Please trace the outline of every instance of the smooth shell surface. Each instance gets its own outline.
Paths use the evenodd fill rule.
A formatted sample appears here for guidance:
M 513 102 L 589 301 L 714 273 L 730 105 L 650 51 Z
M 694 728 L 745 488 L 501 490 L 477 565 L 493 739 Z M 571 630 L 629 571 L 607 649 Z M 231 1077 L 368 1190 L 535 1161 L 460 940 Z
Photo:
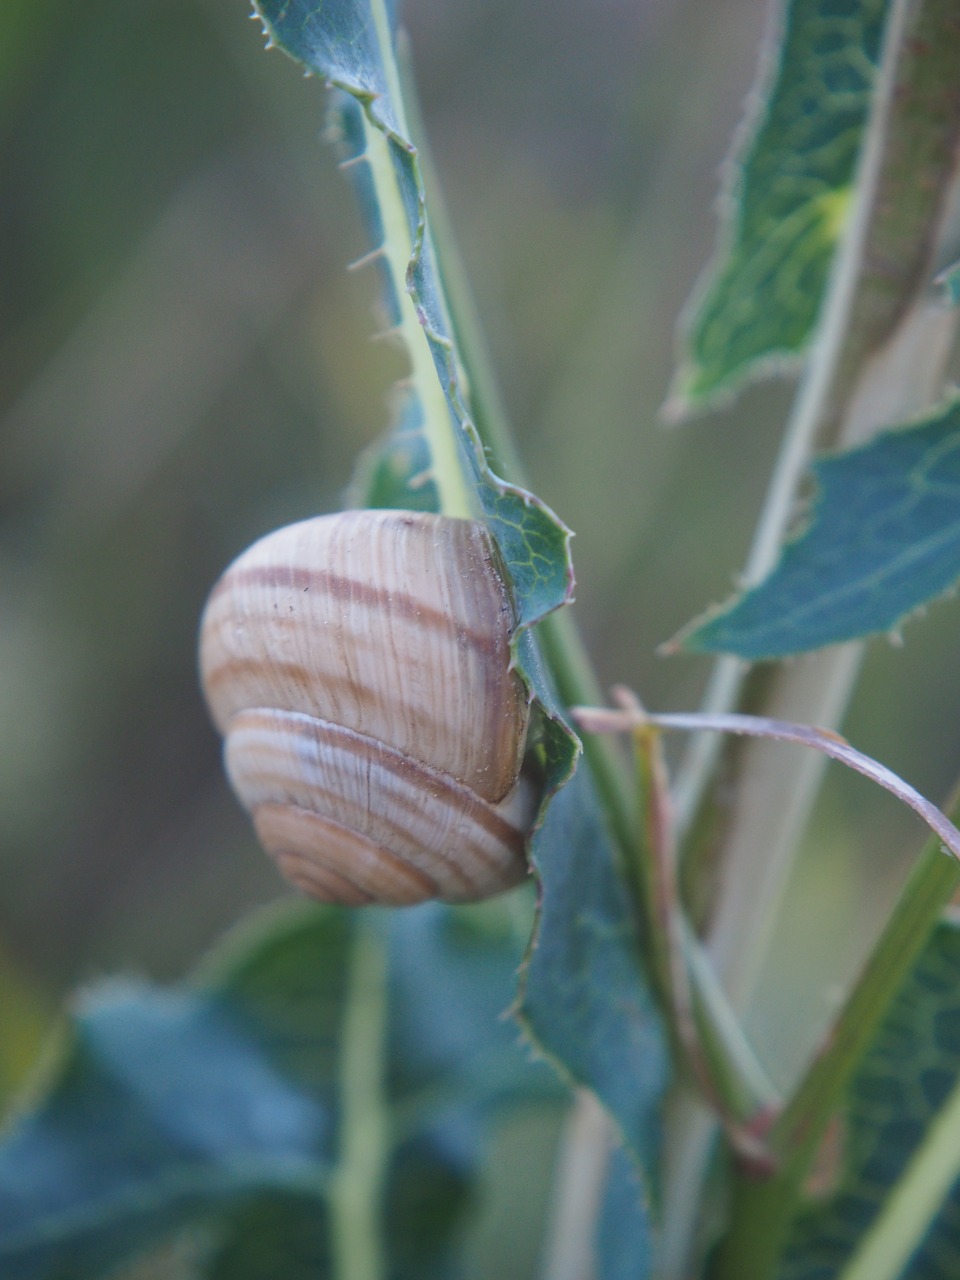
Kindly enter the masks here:
M 510 672 L 509 642 L 515 623 L 513 607 L 495 563 L 493 546 L 485 527 L 478 522 L 402 512 L 355 511 L 303 521 L 262 538 L 229 567 L 212 593 L 201 627 L 201 674 L 211 712 L 222 733 L 235 713 L 250 706 L 296 710 L 355 730 L 419 760 L 438 766 L 491 802 L 500 801 L 515 784 L 524 750 L 527 708 L 522 682 Z
M 517 883 L 526 875 L 525 841 L 536 807 L 536 788 L 520 775 L 528 713 L 524 687 L 510 669 L 510 640 L 516 620 L 488 532 L 481 523 L 405 512 L 357 511 L 305 521 L 268 535 L 233 562 L 213 591 L 201 626 L 201 675 L 213 718 L 226 736 L 225 760 L 231 783 L 254 820 L 260 839 L 287 877 L 316 898 L 352 904 L 413 902 L 436 896 L 453 902 L 479 899 Z

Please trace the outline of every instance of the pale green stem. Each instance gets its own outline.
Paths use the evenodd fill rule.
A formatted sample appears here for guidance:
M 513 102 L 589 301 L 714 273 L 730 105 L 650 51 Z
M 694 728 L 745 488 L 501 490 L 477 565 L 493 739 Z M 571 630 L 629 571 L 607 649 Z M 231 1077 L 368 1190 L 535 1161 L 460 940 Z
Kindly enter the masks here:
M 333 1249 L 337 1280 L 385 1280 L 387 1271 L 382 1238 L 382 1195 L 390 1142 L 390 1120 L 384 1090 L 387 1013 L 386 947 L 374 920 L 358 920 L 350 960 L 350 972 L 341 1042 L 339 1090 L 340 1112 L 339 1156 L 331 1191 Z
M 438 374 L 427 336 L 407 286 L 407 271 L 414 249 L 390 143 L 383 133 L 364 117 L 365 154 L 357 159 L 369 163 L 383 222 L 384 238 L 382 246 L 360 262 L 381 256 L 386 259 L 394 284 L 400 315 L 397 331 L 407 350 L 411 366 L 410 377 L 424 416 L 424 430 L 432 463 L 431 476 L 437 487 L 441 510 L 447 515 L 469 517 L 476 515 L 475 503 L 463 469 L 457 438 L 457 429 Z
M 926 1234 L 945 1197 L 960 1175 L 960 1083 L 956 1083 L 906 1170 L 870 1228 L 862 1238 L 854 1256 L 839 1275 L 838 1280 L 898 1280 Z
M 742 1010 L 761 970 L 792 864 L 792 855 L 814 799 L 825 762 L 812 756 L 795 763 L 754 743 L 748 751 L 744 773 L 766 801 L 762 809 L 739 807 L 729 869 L 733 882 L 752 885 L 750 894 L 732 897 L 718 907 L 710 942 L 710 954 L 722 960 L 725 985 L 735 1009 Z M 765 708 L 769 714 L 826 725 L 837 724 L 859 670 L 862 645 L 839 646 L 783 670 L 774 687 L 775 702 Z M 676 1180 L 667 1183 L 681 1189 L 695 1185 L 697 1167 L 703 1176 L 716 1127 L 711 1117 L 697 1107 L 681 1121 L 675 1139 L 684 1150 L 675 1152 Z M 915 348 L 910 365 L 915 371 L 923 365 L 923 352 L 948 350 L 942 328 L 955 324 L 954 318 L 922 308 L 905 324 L 903 345 Z M 890 388 L 876 398 L 891 412 L 905 417 L 937 395 L 943 367 L 942 357 L 931 376 L 921 376 L 913 387 L 916 403 L 905 403 L 906 387 Z M 696 1212 L 696 1205 L 688 1201 L 688 1213 L 669 1225 L 680 1250 L 692 1229 L 689 1215 Z M 746 856 L 760 848 L 766 855 L 759 866 Z M 869 381 L 872 389 L 883 380 L 879 375 Z M 680 1099 L 673 1113 L 684 1111 Z
M 516 453 L 454 239 L 435 191 L 430 189 L 430 208 L 441 253 L 438 257 L 460 351 L 471 377 L 470 404 L 485 444 L 493 447 L 511 481 L 524 484 L 522 465 Z M 689 960 L 697 1013 L 727 1076 L 737 1083 L 740 1096 L 772 1100 L 771 1088 L 702 956 L 699 941 L 684 928 L 683 941 Z M 574 1110 L 569 1137 L 561 1155 L 553 1223 L 569 1242 L 569 1222 L 577 1220 L 584 1248 L 592 1237 L 594 1228 L 587 1218 L 576 1182 L 566 1175 L 568 1165 L 580 1170 L 588 1166 L 605 1171 L 609 1147 L 608 1127 L 583 1121 L 586 1104 L 581 1101 Z M 564 703 L 597 705 L 602 699 L 591 664 L 568 609 L 545 618 L 538 626 L 537 636 Z M 588 735 L 584 743 L 586 757 L 625 867 L 635 848 L 634 786 L 617 745 L 605 736 Z M 407 94 L 424 174 L 430 175 L 430 156 L 422 140 L 416 98 Z M 557 1260 L 567 1249 L 555 1243 L 549 1251 L 551 1277 Z

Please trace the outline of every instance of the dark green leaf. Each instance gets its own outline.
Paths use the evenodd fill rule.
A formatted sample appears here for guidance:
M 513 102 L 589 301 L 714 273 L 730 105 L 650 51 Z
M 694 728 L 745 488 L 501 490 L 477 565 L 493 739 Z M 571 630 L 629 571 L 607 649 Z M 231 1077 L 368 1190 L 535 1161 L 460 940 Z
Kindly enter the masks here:
M 763 81 L 732 175 L 718 256 L 694 308 L 686 339 L 686 357 L 678 375 L 677 400 L 698 402 L 732 389 L 760 366 L 797 357 L 805 348 L 815 323 L 836 244 L 848 211 L 853 177 L 874 85 L 888 0 L 792 0 L 782 6 L 781 29 L 775 33 L 776 51 L 765 59 Z
M 211 1251 L 205 1270 L 206 1280 L 269 1280 L 273 1277 L 284 1280 L 312 1280 L 333 1274 L 328 1215 L 316 1196 L 262 1191 L 238 1209 L 225 1216 L 219 1231 L 220 1243 Z
M 384 1225 L 391 1256 L 391 1280 L 442 1280 L 457 1274 L 454 1246 L 459 1243 L 458 1228 L 462 1226 L 476 1189 L 476 1170 L 479 1157 L 477 1135 L 472 1126 L 461 1131 L 448 1121 L 443 1129 L 407 1142 L 398 1149 L 390 1174 Z
M 201 1206 L 206 1217 L 255 1193 L 280 1189 L 322 1191 L 328 1175 L 333 1119 L 320 1100 L 280 1074 L 224 1008 L 194 992 L 167 993 L 140 983 L 111 986 L 84 1001 L 77 1013 L 74 1039 L 48 1101 L 16 1122 L 0 1151 L 0 1273 L 7 1277 L 95 1276 L 190 1218 Z
M 843 1156 L 839 1183 L 826 1200 L 809 1208 L 798 1219 L 777 1280 L 833 1280 L 851 1256 L 863 1232 L 874 1223 L 923 1136 L 955 1086 L 960 1066 L 960 932 L 951 925 L 941 925 L 932 937 L 915 970 L 890 1009 L 876 1041 L 854 1079 L 843 1119 Z M 904 1274 L 910 1280 L 953 1280 L 960 1261 L 960 1193 L 954 1188 Z
M 480 1149 L 474 1125 L 461 1134 L 449 1121 L 443 1129 L 400 1144 L 390 1165 L 383 1214 L 384 1237 L 389 1241 L 388 1280 L 452 1280 L 458 1273 L 455 1250 L 475 1196 Z M 262 1194 L 228 1217 L 219 1230 L 224 1241 L 207 1264 L 206 1280 L 318 1280 L 337 1275 L 331 1247 L 328 1214 L 315 1197 Z
M 659 1151 L 658 1111 L 669 1069 L 661 1026 L 643 975 L 632 908 L 623 881 L 614 865 L 611 843 L 591 794 L 585 772 L 581 770 L 556 798 L 534 843 L 534 857 L 545 886 L 543 911 L 538 939 L 529 958 L 521 991 L 520 1015 L 534 1027 L 537 1040 L 575 1082 L 589 1084 L 608 1108 L 645 1173 L 639 1200 L 650 1194 Z
M 423 1275 L 442 1275 L 462 1206 L 477 1175 L 484 1135 L 493 1109 L 507 1102 L 556 1093 L 549 1071 L 528 1063 L 513 1029 L 499 1017 L 509 1002 L 522 942 L 496 904 L 474 918 L 434 905 L 391 915 L 358 917 L 333 909 L 287 908 L 246 929 L 207 964 L 196 986 L 165 990 L 140 982 L 112 983 L 85 998 L 75 1016 L 73 1037 L 41 1100 L 14 1121 L 0 1146 L 0 1274 L 7 1280 L 87 1280 L 187 1225 L 213 1229 L 212 1276 L 268 1277 L 269 1240 L 281 1241 L 293 1275 L 323 1276 L 333 1228 L 331 1191 L 341 1157 L 344 1125 L 342 1082 L 343 1036 L 357 994 L 350 984 L 358 946 L 382 945 L 389 962 L 381 1099 L 368 1099 L 394 1117 L 385 1169 L 386 1214 L 394 1219 L 412 1197 L 420 1210 L 386 1241 L 392 1275 L 411 1275 L 407 1260 L 416 1256 Z
M 596 1244 L 601 1280 L 640 1280 L 653 1274 L 654 1240 L 644 1184 L 635 1164 L 622 1146 L 611 1156 Z
M 780 561 L 766 580 L 724 610 L 696 625 L 682 640 L 683 647 L 697 651 L 726 651 L 750 659 L 775 658 L 895 628 L 909 613 L 949 590 L 960 576 L 960 402 L 955 402 L 911 428 L 884 433 L 866 446 L 845 455 L 821 459 L 813 468 L 819 486 L 807 530 L 785 548 Z

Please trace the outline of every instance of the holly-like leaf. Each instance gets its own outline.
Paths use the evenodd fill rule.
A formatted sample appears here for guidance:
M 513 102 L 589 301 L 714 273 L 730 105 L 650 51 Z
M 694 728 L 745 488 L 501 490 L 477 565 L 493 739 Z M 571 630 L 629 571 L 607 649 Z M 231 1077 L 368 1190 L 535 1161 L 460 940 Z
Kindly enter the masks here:
M 785 547 L 778 565 L 763 582 L 722 611 L 693 626 L 678 642 L 693 651 L 729 652 L 751 660 L 780 657 L 896 628 L 908 614 L 952 588 L 960 576 L 960 400 L 911 427 L 884 433 L 865 446 L 840 456 L 822 458 L 813 467 L 819 489 L 811 510 L 808 529 Z
M 866 0 L 854 6 L 837 0 L 790 0 L 781 7 L 780 22 L 762 62 L 763 72 L 727 183 L 719 250 L 691 310 L 675 394 L 677 405 L 701 403 L 736 388 L 747 376 L 797 357 L 805 348 L 816 320 L 834 251 L 849 209 L 853 177 L 874 85 L 888 1 Z
M 0 1145 L 0 1272 L 6 1280 L 98 1277 L 183 1228 L 204 1228 L 208 1237 L 206 1275 L 258 1278 L 289 1260 L 291 1276 L 335 1275 L 355 1224 L 356 1202 L 342 1192 L 359 1141 L 374 1158 L 368 1208 L 391 1276 L 444 1276 L 464 1202 L 477 1179 L 483 1136 L 493 1110 L 511 1101 L 556 1096 L 552 1075 L 517 1048 L 517 1033 L 499 1017 L 508 1002 L 522 943 L 500 906 L 467 915 L 433 904 L 404 913 L 358 915 L 332 909 L 285 907 L 227 942 L 192 985 L 167 990 L 131 980 L 98 988 L 78 1002 L 69 1044 L 48 1079 L 46 1093 L 12 1121 Z
M 874 1044 L 854 1078 L 840 1127 L 839 1180 L 827 1196 L 798 1216 L 777 1280 L 817 1280 L 845 1276 L 866 1234 L 881 1231 L 885 1215 L 898 1211 L 895 1195 L 900 1179 L 911 1177 L 911 1163 L 921 1150 L 925 1134 L 936 1134 L 937 1121 L 955 1094 L 960 1056 L 960 930 L 945 923 L 934 932 L 914 972 L 893 1003 Z M 909 1259 L 896 1260 L 893 1249 L 868 1273 L 873 1280 L 886 1276 L 917 1280 L 952 1280 L 960 1259 L 960 1193 L 947 1182 L 943 1201 L 927 1202 L 927 1216 L 907 1215 L 914 1236 L 905 1240 Z M 956 1150 L 956 1132 L 941 1135 Z M 959 1171 L 956 1154 L 946 1154 L 955 1172 Z

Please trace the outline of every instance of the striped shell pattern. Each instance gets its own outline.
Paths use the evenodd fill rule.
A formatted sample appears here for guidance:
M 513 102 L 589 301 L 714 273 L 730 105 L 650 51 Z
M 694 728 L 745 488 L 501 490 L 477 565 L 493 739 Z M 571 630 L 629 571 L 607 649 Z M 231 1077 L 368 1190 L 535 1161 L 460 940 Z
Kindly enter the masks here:
M 200 674 L 213 719 L 225 738 L 225 763 L 232 787 L 252 816 L 260 839 L 288 878 L 315 898 L 349 904 L 417 902 L 434 896 L 453 902 L 481 899 L 517 883 L 526 875 L 525 842 L 536 804 L 536 790 L 520 772 L 529 717 L 525 690 L 511 669 L 509 644 L 516 618 L 487 529 L 479 522 L 397 511 L 355 511 L 310 519 L 266 535 L 229 566 L 210 596 L 201 625 Z

